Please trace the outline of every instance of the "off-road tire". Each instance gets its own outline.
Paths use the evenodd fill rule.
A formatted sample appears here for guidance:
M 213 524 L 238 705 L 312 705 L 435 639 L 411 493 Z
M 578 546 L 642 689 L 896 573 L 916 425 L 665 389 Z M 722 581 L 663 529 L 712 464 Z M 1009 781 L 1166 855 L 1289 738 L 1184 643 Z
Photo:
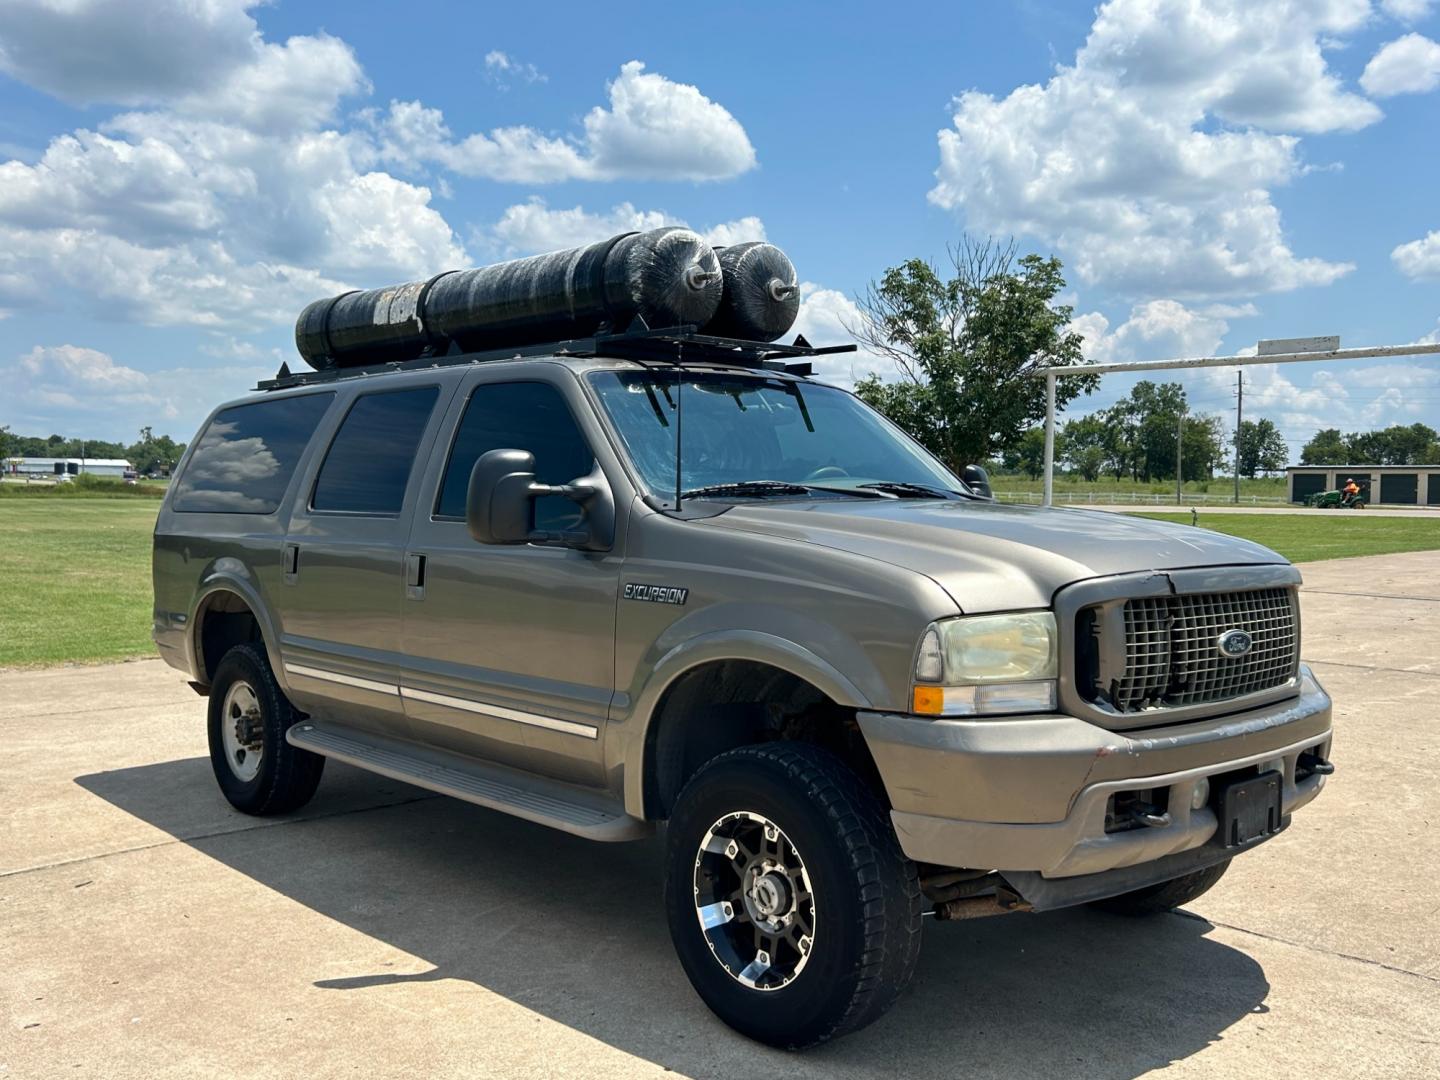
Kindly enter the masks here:
M 247 643 L 234 646 L 221 658 L 209 691 L 208 736 L 213 771 L 224 796 L 238 811 L 257 816 L 283 814 L 303 806 L 314 795 L 322 774 L 325 757 L 291 746 L 285 739 L 286 730 L 302 717 L 286 698 L 273 673 L 262 645 Z M 227 761 L 222 731 L 224 702 L 232 685 L 243 680 L 252 689 L 259 704 L 263 748 L 258 773 L 248 781 L 240 779 Z
M 668 828 L 666 863 L 666 904 L 672 937 L 682 965 L 697 993 L 724 1022 L 748 1037 L 773 1046 L 796 1049 L 812 1046 L 870 1024 L 889 1008 L 912 978 L 920 946 L 922 903 L 916 866 L 902 854 L 884 805 L 837 756 L 806 743 L 778 742 L 739 748 L 720 755 L 705 764 L 680 791 Z M 711 949 L 697 915 L 694 881 L 698 847 L 714 822 L 740 810 L 762 815 L 788 836 L 809 874 L 813 892 L 814 939 L 805 965 L 787 986 L 763 991 L 742 984 L 726 970 Z
M 1169 912 L 1199 897 L 1215 885 L 1229 868 L 1231 860 L 1227 860 L 1180 877 L 1105 899 L 1093 901 L 1091 906 L 1113 913 L 1129 916 L 1147 916 Z

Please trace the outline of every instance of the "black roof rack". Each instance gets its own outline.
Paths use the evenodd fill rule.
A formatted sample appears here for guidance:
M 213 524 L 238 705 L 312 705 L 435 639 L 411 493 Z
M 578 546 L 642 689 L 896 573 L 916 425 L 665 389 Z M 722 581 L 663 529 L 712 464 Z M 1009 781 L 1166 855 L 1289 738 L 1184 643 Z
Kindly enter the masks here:
M 325 370 L 291 372 L 285 362 L 275 378 L 258 382 L 255 389 L 266 391 L 327 383 L 358 377 L 537 356 L 604 357 L 676 365 L 702 364 L 746 367 L 803 376 L 812 375 L 812 365 L 804 358 L 855 351 L 855 344 L 815 348 L 800 334 L 791 345 L 717 337 L 698 333 L 695 326 L 682 326 L 655 330 L 645 328 L 616 333 L 600 333 L 591 337 L 471 353 L 461 352 L 453 343 L 442 353 L 370 366 L 339 367 Z

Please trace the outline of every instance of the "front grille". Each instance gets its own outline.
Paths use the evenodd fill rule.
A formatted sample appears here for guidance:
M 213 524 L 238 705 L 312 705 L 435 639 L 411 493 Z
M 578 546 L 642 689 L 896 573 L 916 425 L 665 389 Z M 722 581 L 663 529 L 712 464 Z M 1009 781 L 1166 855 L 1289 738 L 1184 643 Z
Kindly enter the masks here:
M 1096 694 L 1120 712 L 1187 706 L 1227 700 L 1284 685 L 1293 676 L 1297 660 L 1298 628 L 1292 590 L 1283 587 L 1249 591 L 1136 598 L 1123 602 L 1124 669 L 1107 687 L 1095 686 Z M 1245 630 L 1253 640 L 1251 650 L 1240 658 L 1222 656 L 1216 644 L 1221 635 L 1232 629 Z

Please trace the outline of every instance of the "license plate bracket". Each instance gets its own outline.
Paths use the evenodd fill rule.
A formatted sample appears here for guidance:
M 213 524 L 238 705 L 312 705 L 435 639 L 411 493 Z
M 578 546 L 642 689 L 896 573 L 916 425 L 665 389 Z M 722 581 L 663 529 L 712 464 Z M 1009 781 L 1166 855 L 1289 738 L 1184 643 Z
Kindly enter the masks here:
M 1254 776 L 1233 780 L 1220 787 L 1216 796 L 1216 809 L 1220 830 L 1218 838 L 1226 849 L 1243 848 L 1267 839 L 1283 829 L 1282 805 L 1283 785 L 1281 772 L 1270 771 Z

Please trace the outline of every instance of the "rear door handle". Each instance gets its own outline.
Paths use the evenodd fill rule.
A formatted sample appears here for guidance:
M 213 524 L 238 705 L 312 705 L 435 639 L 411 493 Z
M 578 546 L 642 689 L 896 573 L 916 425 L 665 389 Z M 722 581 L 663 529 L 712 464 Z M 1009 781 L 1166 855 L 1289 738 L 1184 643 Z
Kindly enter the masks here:
M 426 556 L 421 553 L 407 553 L 405 573 L 406 597 L 412 600 L 422 600 L 424 596 L 426 565 Z
M 285 584 L 296 584 L 299 566 L 299 544 L 285 543 L 282 549 L 282 562 L 283 580 Z

